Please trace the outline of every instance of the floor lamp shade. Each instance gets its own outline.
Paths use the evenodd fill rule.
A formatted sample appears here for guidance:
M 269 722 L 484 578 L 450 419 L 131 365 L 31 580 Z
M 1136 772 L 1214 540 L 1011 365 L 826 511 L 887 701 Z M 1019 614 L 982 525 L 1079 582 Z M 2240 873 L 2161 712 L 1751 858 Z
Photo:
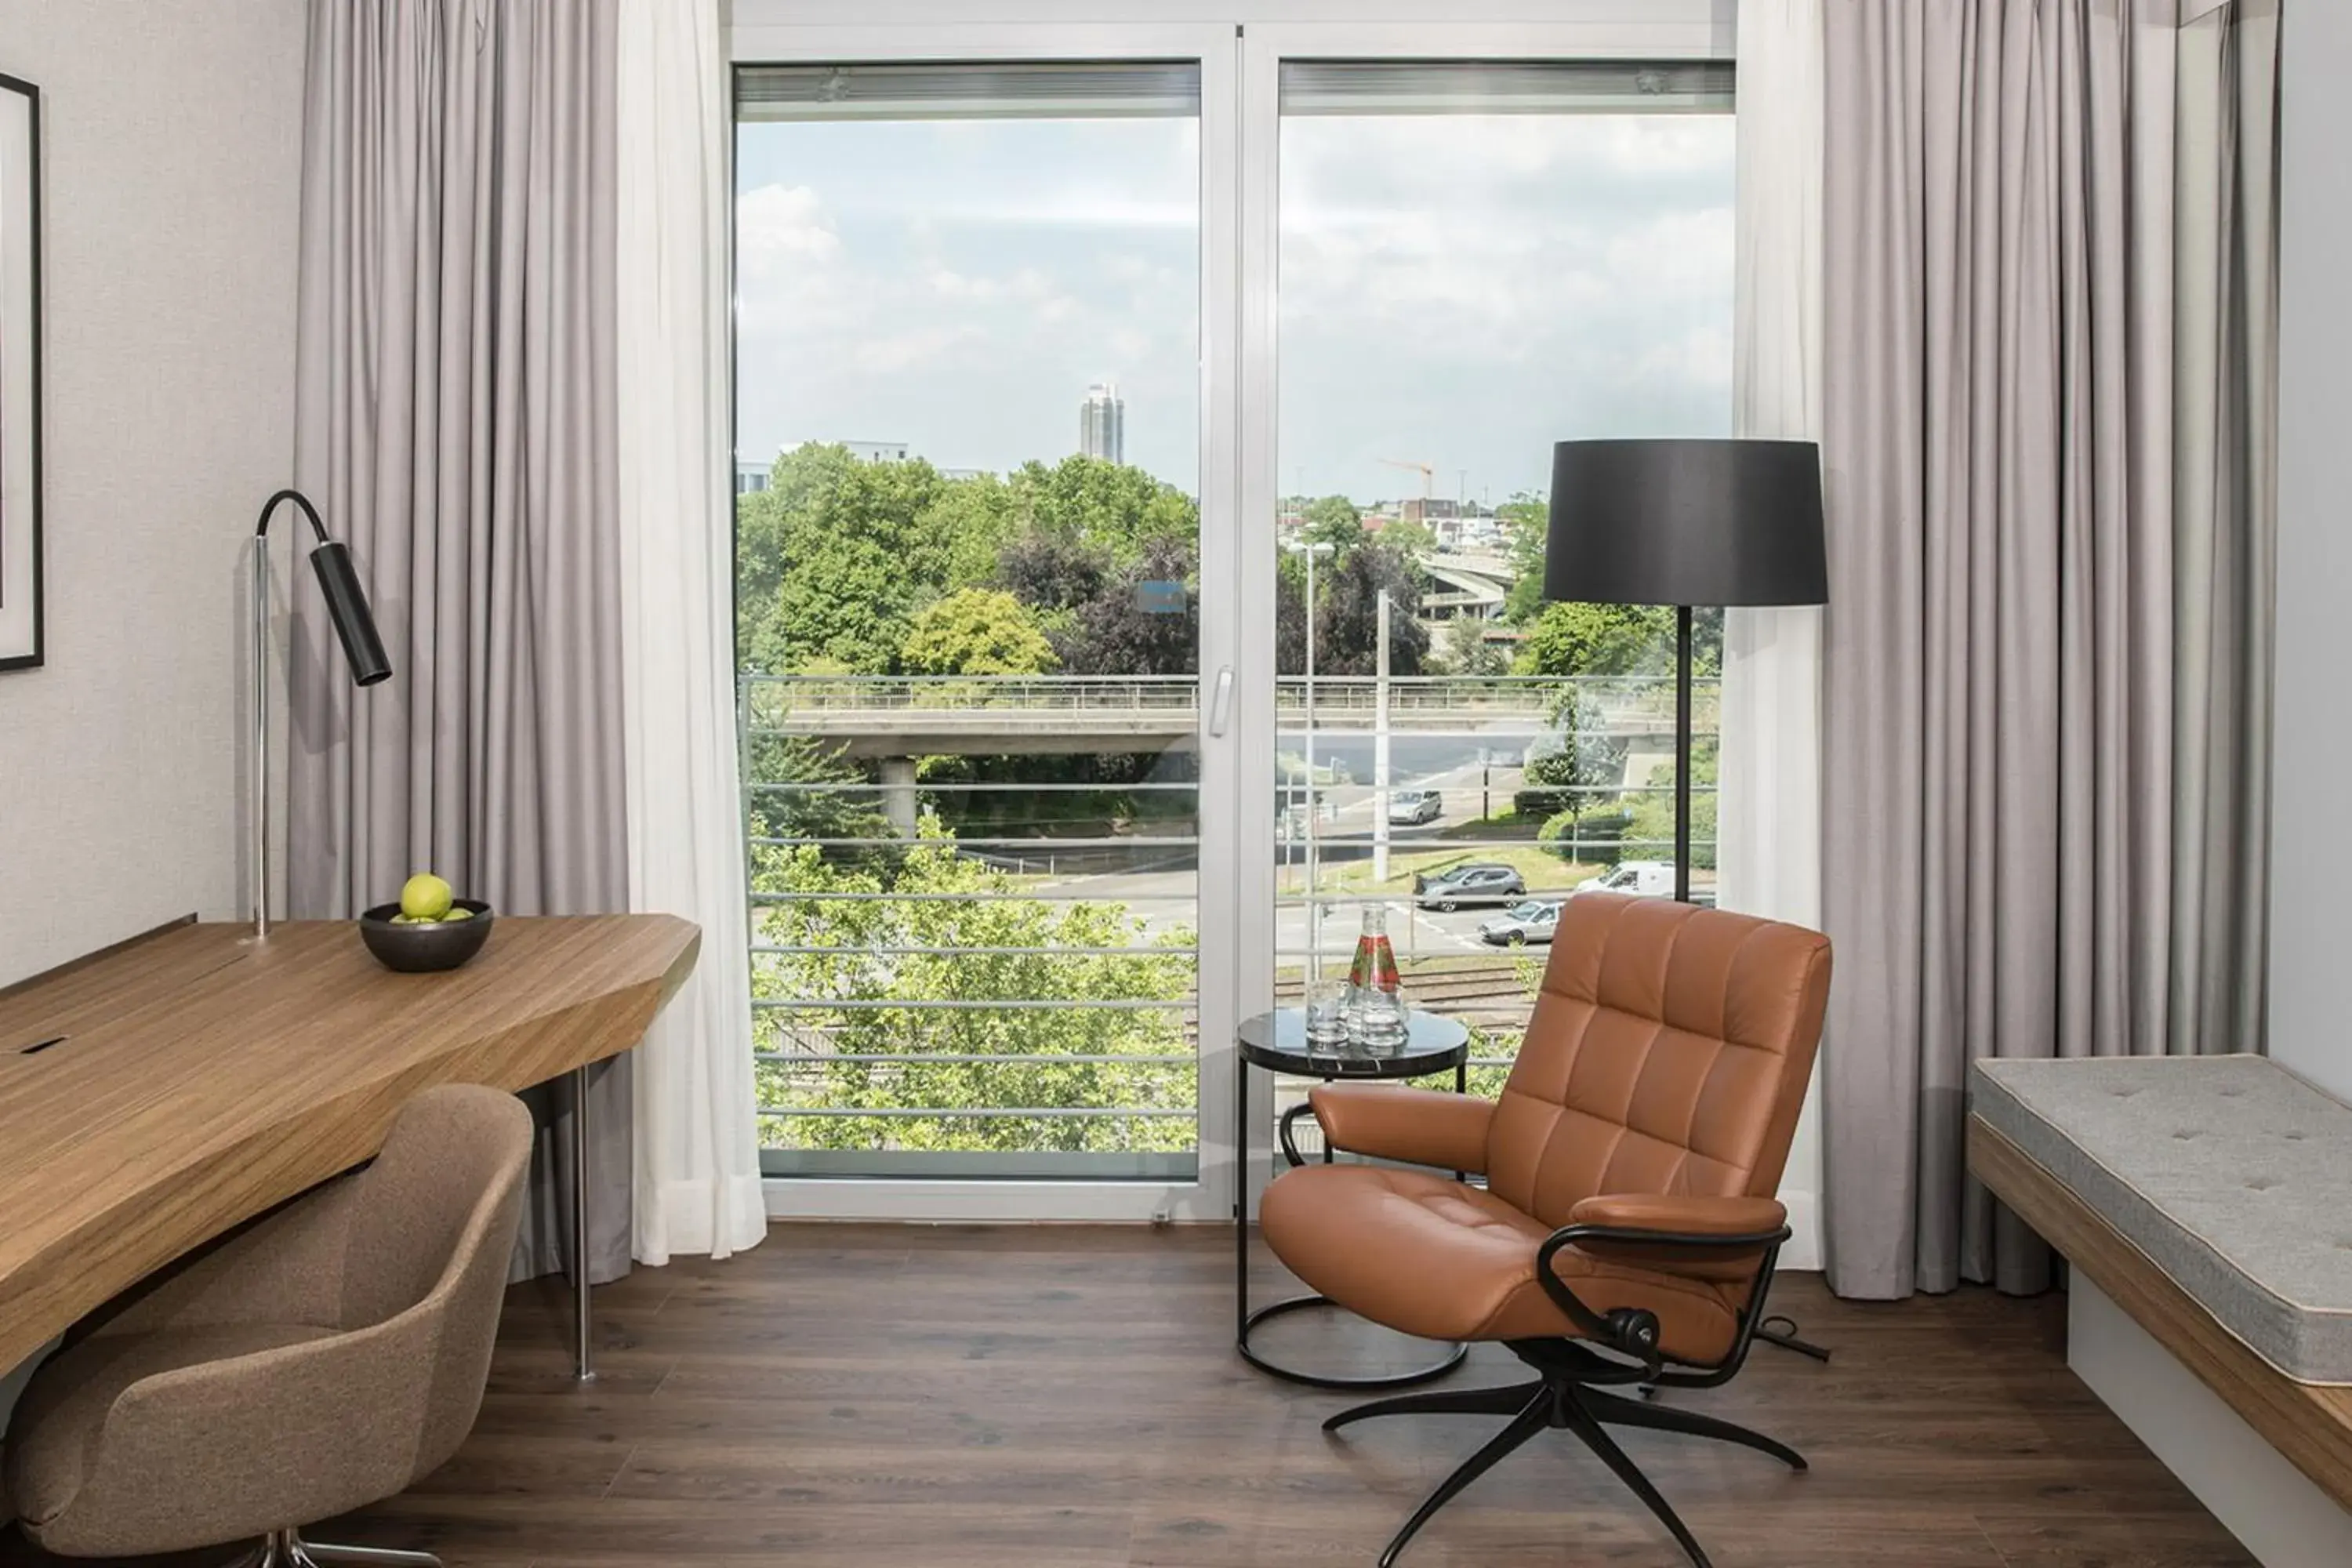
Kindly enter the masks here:
M 1689 606 L 1803 605 L 1825 603 L 1827 592 L 1819 450 L 1812 442 L 1734 439 L 1564 440 L 1554 447 L 1543 595 L 1549 600 Z
M 1824 604 L 1827 592 L 1819 450 L 1812 442 L 1728 439 L 1568 440 L 1555 444 L 1545 563 L 1544 597 L 1559 601 L 1675 606 L 1675 894 L 1691 899 L 1694 751 L 1693 719 L 1694 606 Z

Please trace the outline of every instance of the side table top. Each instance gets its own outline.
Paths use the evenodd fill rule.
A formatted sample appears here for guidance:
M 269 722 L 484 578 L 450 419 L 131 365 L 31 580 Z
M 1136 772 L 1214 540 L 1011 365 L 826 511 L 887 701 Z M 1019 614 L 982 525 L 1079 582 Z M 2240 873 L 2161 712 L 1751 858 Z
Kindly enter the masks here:
M 1409 1012 L 1407 1038 L 1393 1049 L 1376 1051 L 1359 1046 L 1313 1047 L 1307 1038 L 1303 1008 L 1285 1008 L 1250 1017 L 1238 1026 L 1237 1044 L 1244 1061 L 1269 1070 L 1318 1079 L 1409 1079 L 1452 1069 L 1467 1059 L 1468 1029 L 1455 1019 L 1415 1010 Z

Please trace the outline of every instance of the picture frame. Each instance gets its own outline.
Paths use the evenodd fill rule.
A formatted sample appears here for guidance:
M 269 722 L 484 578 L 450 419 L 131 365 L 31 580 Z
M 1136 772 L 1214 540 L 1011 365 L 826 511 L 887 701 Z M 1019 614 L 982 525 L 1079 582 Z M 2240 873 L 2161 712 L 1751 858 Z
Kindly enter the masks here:
M 0 73 L 0 672 L 38 668 L 45 658 L 43 592 L 40 224 L 41 220 L 40 91 L 34 84 Z

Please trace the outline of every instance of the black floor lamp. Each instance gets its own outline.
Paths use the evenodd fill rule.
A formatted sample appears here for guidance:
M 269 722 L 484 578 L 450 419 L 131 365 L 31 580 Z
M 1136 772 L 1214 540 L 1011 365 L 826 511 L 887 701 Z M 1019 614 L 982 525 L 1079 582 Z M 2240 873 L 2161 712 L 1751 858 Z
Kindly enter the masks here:
M 1675 606 L 1677 611 L 1675 770 L 1675 898 L 1688 902 L 1691 863 L 1693 606 L 1749 606 L 1822 604 L 1827 596 L 1819 449 L 1814 442 L 1728 439 L 1566 440 L 1555 444 L 1545 563 L 1544 596 L 1549 600 Z

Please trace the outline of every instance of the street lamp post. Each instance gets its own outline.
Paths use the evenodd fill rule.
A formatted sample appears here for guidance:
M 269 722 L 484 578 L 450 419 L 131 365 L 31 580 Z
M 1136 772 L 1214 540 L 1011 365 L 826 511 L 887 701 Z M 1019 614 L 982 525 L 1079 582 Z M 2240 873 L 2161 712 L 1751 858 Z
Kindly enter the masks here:
M 1318 894 L 1318 845 L 1317 793 L 1315 769 L 1315 720 L 1316 558 L 1319 554 L 1333 552 L 1336 547 L 1328 542 L 1308 542 L 1288 546 L 1305 556 L 1305 710 L 1303 754 L 1306 781 L 1306 889 L 1309 952 L 1307 983 L 1310 988 L 1320 980 L 1320 903 Z

